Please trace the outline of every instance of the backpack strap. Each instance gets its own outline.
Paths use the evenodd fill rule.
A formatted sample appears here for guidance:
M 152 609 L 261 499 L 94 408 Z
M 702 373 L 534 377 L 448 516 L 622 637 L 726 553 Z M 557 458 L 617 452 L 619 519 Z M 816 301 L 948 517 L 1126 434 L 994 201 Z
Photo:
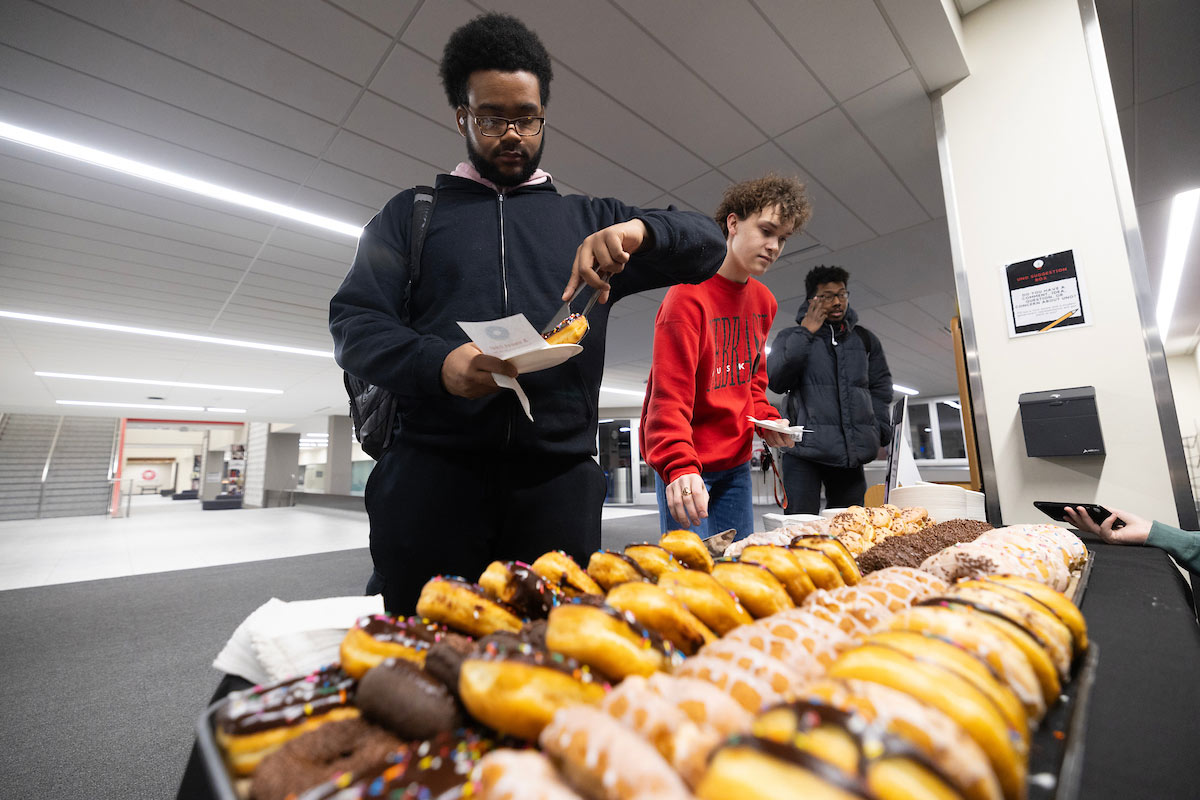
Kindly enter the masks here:
M 410 230 L 409 279 L 406 285 L 401 310 L 403 323 L 407 326 L 411 321 L 411 299 L 413 287 L 419 278 L 423 246 L 436 198 L 436 191 L 433 187 L 421 185 L 414 188 L 414 196 L 412 222 Z
M 860 326 L 855 326 L 854 329 L 862 341 L 869 359 L 872 352 L 871 336 L 865 329 Z

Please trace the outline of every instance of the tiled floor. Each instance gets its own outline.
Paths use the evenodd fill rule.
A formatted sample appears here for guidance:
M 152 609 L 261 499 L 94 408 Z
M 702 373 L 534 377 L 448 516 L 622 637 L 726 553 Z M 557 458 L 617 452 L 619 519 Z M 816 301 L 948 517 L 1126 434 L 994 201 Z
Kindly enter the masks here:
M 81 517 L 0 522 L 0 590 L 13 589 L 253 561 L 368 547 L 368 525 L 366 513 L 307 507 L 202 511 L 197 501 L 174 501 L 156 495 L 133 496 L 129 518 Z M 604 508 L 604 520 L 657 513 L 653 507 Z

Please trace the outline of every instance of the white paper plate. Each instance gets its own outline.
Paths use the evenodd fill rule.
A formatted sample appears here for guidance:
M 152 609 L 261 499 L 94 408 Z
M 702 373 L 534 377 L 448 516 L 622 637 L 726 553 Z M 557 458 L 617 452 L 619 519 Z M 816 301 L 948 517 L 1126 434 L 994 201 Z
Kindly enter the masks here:
M 803 426 L 791 426 L 785 425 L 781 420 L 760 420 L 752 416 L 747 416 L 747 419 L 754 423 L 759 427 L 782 433 L 789 436 L 797 442 L 800 442 L 806 430 Z
M 506 359 L 507 362 L 517 367 L 519 373 L 524 374 L 542 370 L 559 365 L 574 356 L 582 352 L 582 346 L 577 344 L 557 344 L 520 354 Z

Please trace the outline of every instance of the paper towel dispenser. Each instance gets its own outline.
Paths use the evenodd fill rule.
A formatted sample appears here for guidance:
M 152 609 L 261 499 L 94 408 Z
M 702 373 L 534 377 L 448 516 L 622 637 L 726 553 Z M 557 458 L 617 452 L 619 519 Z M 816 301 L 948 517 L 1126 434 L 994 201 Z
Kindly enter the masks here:
M 1024 393 L 1019 396 L 1019 407 L 1027 454 L 1031 457 L 1048 457 L 1094 455 L 1104 455 L 1105 451 L 1096 404 L 1094 387 L 1087 386 L 1047 391 Z

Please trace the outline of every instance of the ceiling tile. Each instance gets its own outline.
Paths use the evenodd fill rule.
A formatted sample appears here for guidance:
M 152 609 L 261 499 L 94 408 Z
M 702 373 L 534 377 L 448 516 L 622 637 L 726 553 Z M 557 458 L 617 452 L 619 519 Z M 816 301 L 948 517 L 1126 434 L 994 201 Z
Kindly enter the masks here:
M 1142 203 L 1168 198 L 1181 191 L 1200 187 L 1200 146 L 1195 146 L 1200 140 L 1200 81 L 1188 87 L 1137 105 L 1135 126 L 1141 134 L 1136 137 L 1137 203 Z
M 449 172 L 466 155 L 461 137 L 449 124 L 436 123 L 369 91 L 356 106 L 346 122 L 345 129 L 381 144 L 397 149 L 411 157 L 435 166 L 440 171 Z
M 1136 18 L 1135 25 L 1137 70 L 1135 102 L 1142 103 L 1200 83 L 1200 2 L 1140 2 L 1136 4 Z
M 338 6 L 390 36 L 394 36 L 400 30 L 416 6 L 420 4 L 421 0 L 392 0 L 383 4 L 375 0 L 328 0 L 332 4 Z
M 443 90 L 438 72 L 438 61 L 401 42 L 392 51 L 378 73 L 370 83 L 371 91 L 415 112 L 435 120 L 444 120 L 449 125 L 453 115 L 453 110 Z

